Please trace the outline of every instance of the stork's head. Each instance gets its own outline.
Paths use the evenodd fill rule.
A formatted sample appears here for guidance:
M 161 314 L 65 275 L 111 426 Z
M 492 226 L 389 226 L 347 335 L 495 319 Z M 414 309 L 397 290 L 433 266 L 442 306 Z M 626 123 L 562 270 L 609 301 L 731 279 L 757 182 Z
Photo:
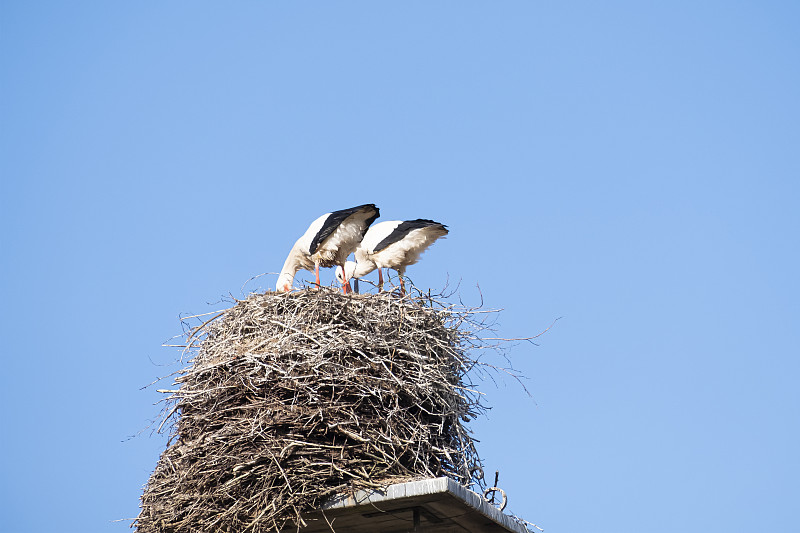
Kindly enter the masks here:
M 344 275 L 345 273 L 348 280 L 354 277 L 355 272 L 357 263 L 348 260 L 345 264 L 344 271 L 341 266 L 337 266 L 335 272 L 336 279 L 340 283 L 344 284 Z
M 288 292 L 292 290 L 293 276 L 290 274 L 285 272 L 280 274 L 276 284 L 276 291 L 281 292 Z

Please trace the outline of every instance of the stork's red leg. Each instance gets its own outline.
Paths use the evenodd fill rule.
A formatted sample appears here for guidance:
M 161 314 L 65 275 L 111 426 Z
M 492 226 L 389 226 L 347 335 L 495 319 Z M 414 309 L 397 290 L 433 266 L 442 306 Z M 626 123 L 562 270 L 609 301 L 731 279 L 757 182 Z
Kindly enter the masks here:
M 379 282 L 378 287 L 378 291 L 381 292 L 383 291 L 383 286 L 384 282 L 382 274 L 382 269 L 380 268 L 378 268 Z
M 405 289 L 404 278 L 402 274 L 399 274 L 400 278 L 401 294 L 403 296 L 405 296 L 406 292 Z
M 316 284 L 317 287 L 319 288 L 321 284 L 320 282 L 319 269 L 319 264 L 315 264 Z
M 349 281 L 346 276 L 346 271 L 345 273 L 344 265 L 341 266 L 342 270 L 343 281 L 342 284 L 342 289 L 344 294 L 348 294 L 350 288 Z

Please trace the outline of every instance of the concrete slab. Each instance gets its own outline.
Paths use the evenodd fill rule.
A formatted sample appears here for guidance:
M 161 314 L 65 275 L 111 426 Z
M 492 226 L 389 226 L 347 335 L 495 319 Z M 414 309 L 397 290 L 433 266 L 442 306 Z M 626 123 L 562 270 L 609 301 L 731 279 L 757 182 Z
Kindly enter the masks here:
M 300 533 L 409 533 L 530 533 L 525 526 L 499 510 L 476 493 L 465 488 L 450 478 L 442 477 L 391 485 L 384 490 L 358 491 L 351 495 L 343 495 L 330 500 L 321 509 L 304 517 L 308 525 Z

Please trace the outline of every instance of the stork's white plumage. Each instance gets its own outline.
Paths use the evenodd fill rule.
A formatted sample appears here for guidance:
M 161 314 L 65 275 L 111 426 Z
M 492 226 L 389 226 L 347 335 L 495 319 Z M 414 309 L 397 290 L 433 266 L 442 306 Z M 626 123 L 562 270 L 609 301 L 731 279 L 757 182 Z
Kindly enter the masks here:
M 356 250 L 373 221 L 379 216 L 379 210 L 373 203 L 324 214 L 315 220 L 293 246 L 283 266 L 276 285 L 278 291 L 287 292 L 291 290 L 294 277 L 301 268 L 315 272 L 317 286 L 320 286 L 319 268 L 345 264 L 347 257 Z M 347 292 L 347 279 L 343 279 L 343 290 Z
M 446 226 L 435 221 L 424 219 L 406 221 L 386 221 L 370 227 L 355 253 L 356 262 L 348 261 L 343 268 L 337 267 L 336 276 L 342 283 L 351 278 L 357 279 L 378 268 L 379 276 L 379 292 L 383 287 L 382 268 L 393 268 L 400 274 L 401 293 L 406 294 L 403 277 L 406 267 L 416 263 L 423 252 L 438 239 L 448 234 Z

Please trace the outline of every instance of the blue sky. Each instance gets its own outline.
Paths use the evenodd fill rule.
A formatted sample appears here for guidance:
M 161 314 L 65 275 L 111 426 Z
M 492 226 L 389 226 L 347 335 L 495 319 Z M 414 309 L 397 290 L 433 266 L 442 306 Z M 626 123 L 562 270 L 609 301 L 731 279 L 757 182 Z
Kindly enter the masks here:
M 138 512 L 138 496 L 167 441 L 147 428 L 160 411 L 151 381 L 174 370 L 179 353 L 160 344 L 180 332 L 179 315 L 215 311 L 253 275 L 278 271 L 293 241 L 322 213 L 371 201 L 381 207 L 382 219 L 434 218 L 452 229 L 408 273 L 417 286 L 437 288 L 458 281 L 465 302 L 478 302 L 478 283 L 487 307 L 503 308 L 497 332 L 504 336 L 533 335 L 563 317 L 535 346 L 519 344 L 508 355 L 528 378 L 531 400 L 512 382 L 483 385 L 493 411 L 473 426 L 488 473 L 497 470 L 513 511 L 548 532 L 797 531 L 795 510 L 800 497 L 799 283 L 800 6 L 793 2 L 543 2 L 240 2 L 4 2 L 0 8 L 0 210 L 3 364 L 0 397 L 6 406 L 0 443 L 0 530 L 12 532 L 125 531 Z M 260 286 L 273 287 L 276 276 L 267 275 Z

